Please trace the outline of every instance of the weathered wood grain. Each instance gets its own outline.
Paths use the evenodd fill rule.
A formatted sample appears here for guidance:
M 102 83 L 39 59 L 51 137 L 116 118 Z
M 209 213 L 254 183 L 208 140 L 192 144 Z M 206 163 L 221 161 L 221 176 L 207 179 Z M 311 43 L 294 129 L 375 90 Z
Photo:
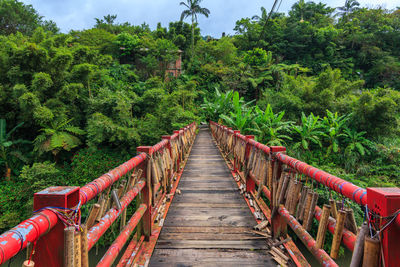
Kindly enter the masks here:
M 154 252 L 150 262 L 150 266 L 217 266 L 222 264 L 226 266 L 277 266 L 267 251 L 267 237 L 258 235 L 251 232 L 256 222 L 232 177 L 230 172 L 213 141 L 207 129 L 201 129 L 197 137 L 178 187 L 182 193 L 175 195 L 168 213 Z

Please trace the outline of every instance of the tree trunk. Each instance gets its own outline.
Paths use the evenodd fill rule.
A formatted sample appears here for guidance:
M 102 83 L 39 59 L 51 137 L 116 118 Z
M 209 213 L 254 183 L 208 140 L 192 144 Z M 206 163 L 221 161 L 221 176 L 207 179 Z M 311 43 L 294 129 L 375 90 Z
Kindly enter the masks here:
M 192 13 L 192 54 L 191 56 L 193 60 L 194 54 L 194 16 Z
M 10 181 L 11 175 L 11 169 L 8 167 L 6 167 L 6 172 L 5 177 L 7 181 Z

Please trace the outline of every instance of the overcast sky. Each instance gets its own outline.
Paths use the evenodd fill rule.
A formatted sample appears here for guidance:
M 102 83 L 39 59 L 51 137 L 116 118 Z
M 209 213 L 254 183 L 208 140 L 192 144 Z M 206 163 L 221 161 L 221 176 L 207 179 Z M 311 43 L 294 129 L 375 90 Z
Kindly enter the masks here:
M 157 26 L 157 22 L 161 22 L 164 27 L 168 26 L 169 22 L 179 20 L 183 7 L 179 6 L 180 0 L 21 0 L 27 4 L 32 4 L 35 9 L 46 19 L 55 21 L 62 32 L 67 32 L 72 29 L 77 30 L 92 28 L 95 23 L 94 18 L 101 18 L 105 15 L 110 14 L 118 14 L 117 22 L 129 22 L 134 25 L 139 25 L 145 22 L 153 29 Z M 260 14 L 260 7 L 264 6 L 269 12 L 274 0 L 202 0 L 201 6 L 208 8 L 211 12 L 209 18 L 199 16 L 199 22 L 202 36 L 208 35 L 219 37 L 223 31 L 229 34 L 234 34 L 233 30 L 236 21 L 242 18 Z M 362 6 L 373 7 L 382 6 L 389 9 L 393 9 L 400 5 L 399 0 L 358 0 Z M 279 10 L 281 12 L 287 12 L 290 8 L 298 0 L 283 0 Z M 321 2 L 325 3 L 329 6 L 334 7 L 343 6 L 345 0 L 322 0 Z

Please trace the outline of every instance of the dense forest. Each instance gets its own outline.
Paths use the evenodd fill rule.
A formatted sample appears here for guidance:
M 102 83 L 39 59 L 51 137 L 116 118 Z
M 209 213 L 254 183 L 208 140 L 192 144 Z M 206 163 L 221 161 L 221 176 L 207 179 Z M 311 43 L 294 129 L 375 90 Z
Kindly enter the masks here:
M 62 34 L 53 21 L 45 21 L 33 7 L 14 0 L 0 0 L 0 174 L 0 233 L 32 214 L 32 194 L 51 185 L 83 185 L 135 155 L 137 146 L 155 144 L 163 135 L 192 122 L 218 121 L 248 134 L 255 134 L 257 139 L 265 144 L 286 146 L 289 154 L 361 186 L 399 186 L 400 180 L 400 9 L 363 8 L 355 0 L 345 0 L 342 7 L 334 8 L 322 3 L 301 0 L 293 5 L 288 14 L 271 12 L 262 7 L 259 14 L 238 20 L 234 29 L 236 34 L 218 39 L 202 36 L 196 18 L 202 15 L 208 16 L 213 11 L 202 7 L 199 0 L 182 4 L 182 17 L 166 26 L 160 24 L 153 30 L 146 24 L 116 23 L 117 14 L 94 19 L 94 27 Z M 167 74 L 166 69 L 182 55 L 182 74 L 177 77 Z

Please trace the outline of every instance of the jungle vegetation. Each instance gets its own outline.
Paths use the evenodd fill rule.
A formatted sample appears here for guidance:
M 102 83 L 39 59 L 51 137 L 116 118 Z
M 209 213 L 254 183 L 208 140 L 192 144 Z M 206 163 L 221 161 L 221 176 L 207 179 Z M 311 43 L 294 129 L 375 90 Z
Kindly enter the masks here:
M 400 179 L 400 7 L 394 10 L 361 7 L 356 1 L 345 1 L 344 7 L 336 8 L 312 1 L 295 3 L 287 14 L 277 13 L 269 14 L 264 7 L 251 18 L 241 18 L 236 22 L 234 35 L 219 38 L 201 37 L 196 15 L 208 15 L 211 11 L 201 6 L 201 1 L 189 0 L 181 3 L 182 17 L 164 26 L 159 23 L 155 30 L 144 24 L 116 23 L 117 14 L 94 19 L 93 28 L 60 33 L 54 22 L 44 20 L 35 9 L 16 0 L 0 0 L 0 27 L 0 233 L 32 214 L 32 194 L 51 185 L 83 185 L 135 155 L 137 145 L 153 145 L 163 135 L 192 122 L 218 121 L 248 134 L 255 134 L 257 139 L 265 144 L 286 146 L 289 154 L 361 186 L 399 186 Z M 167 66 L 178 58 L 178 50 L 182 50 L 183 72 L 178 78 L 166 75 Z M 181 20 L 190 17 L 190 24 Z

